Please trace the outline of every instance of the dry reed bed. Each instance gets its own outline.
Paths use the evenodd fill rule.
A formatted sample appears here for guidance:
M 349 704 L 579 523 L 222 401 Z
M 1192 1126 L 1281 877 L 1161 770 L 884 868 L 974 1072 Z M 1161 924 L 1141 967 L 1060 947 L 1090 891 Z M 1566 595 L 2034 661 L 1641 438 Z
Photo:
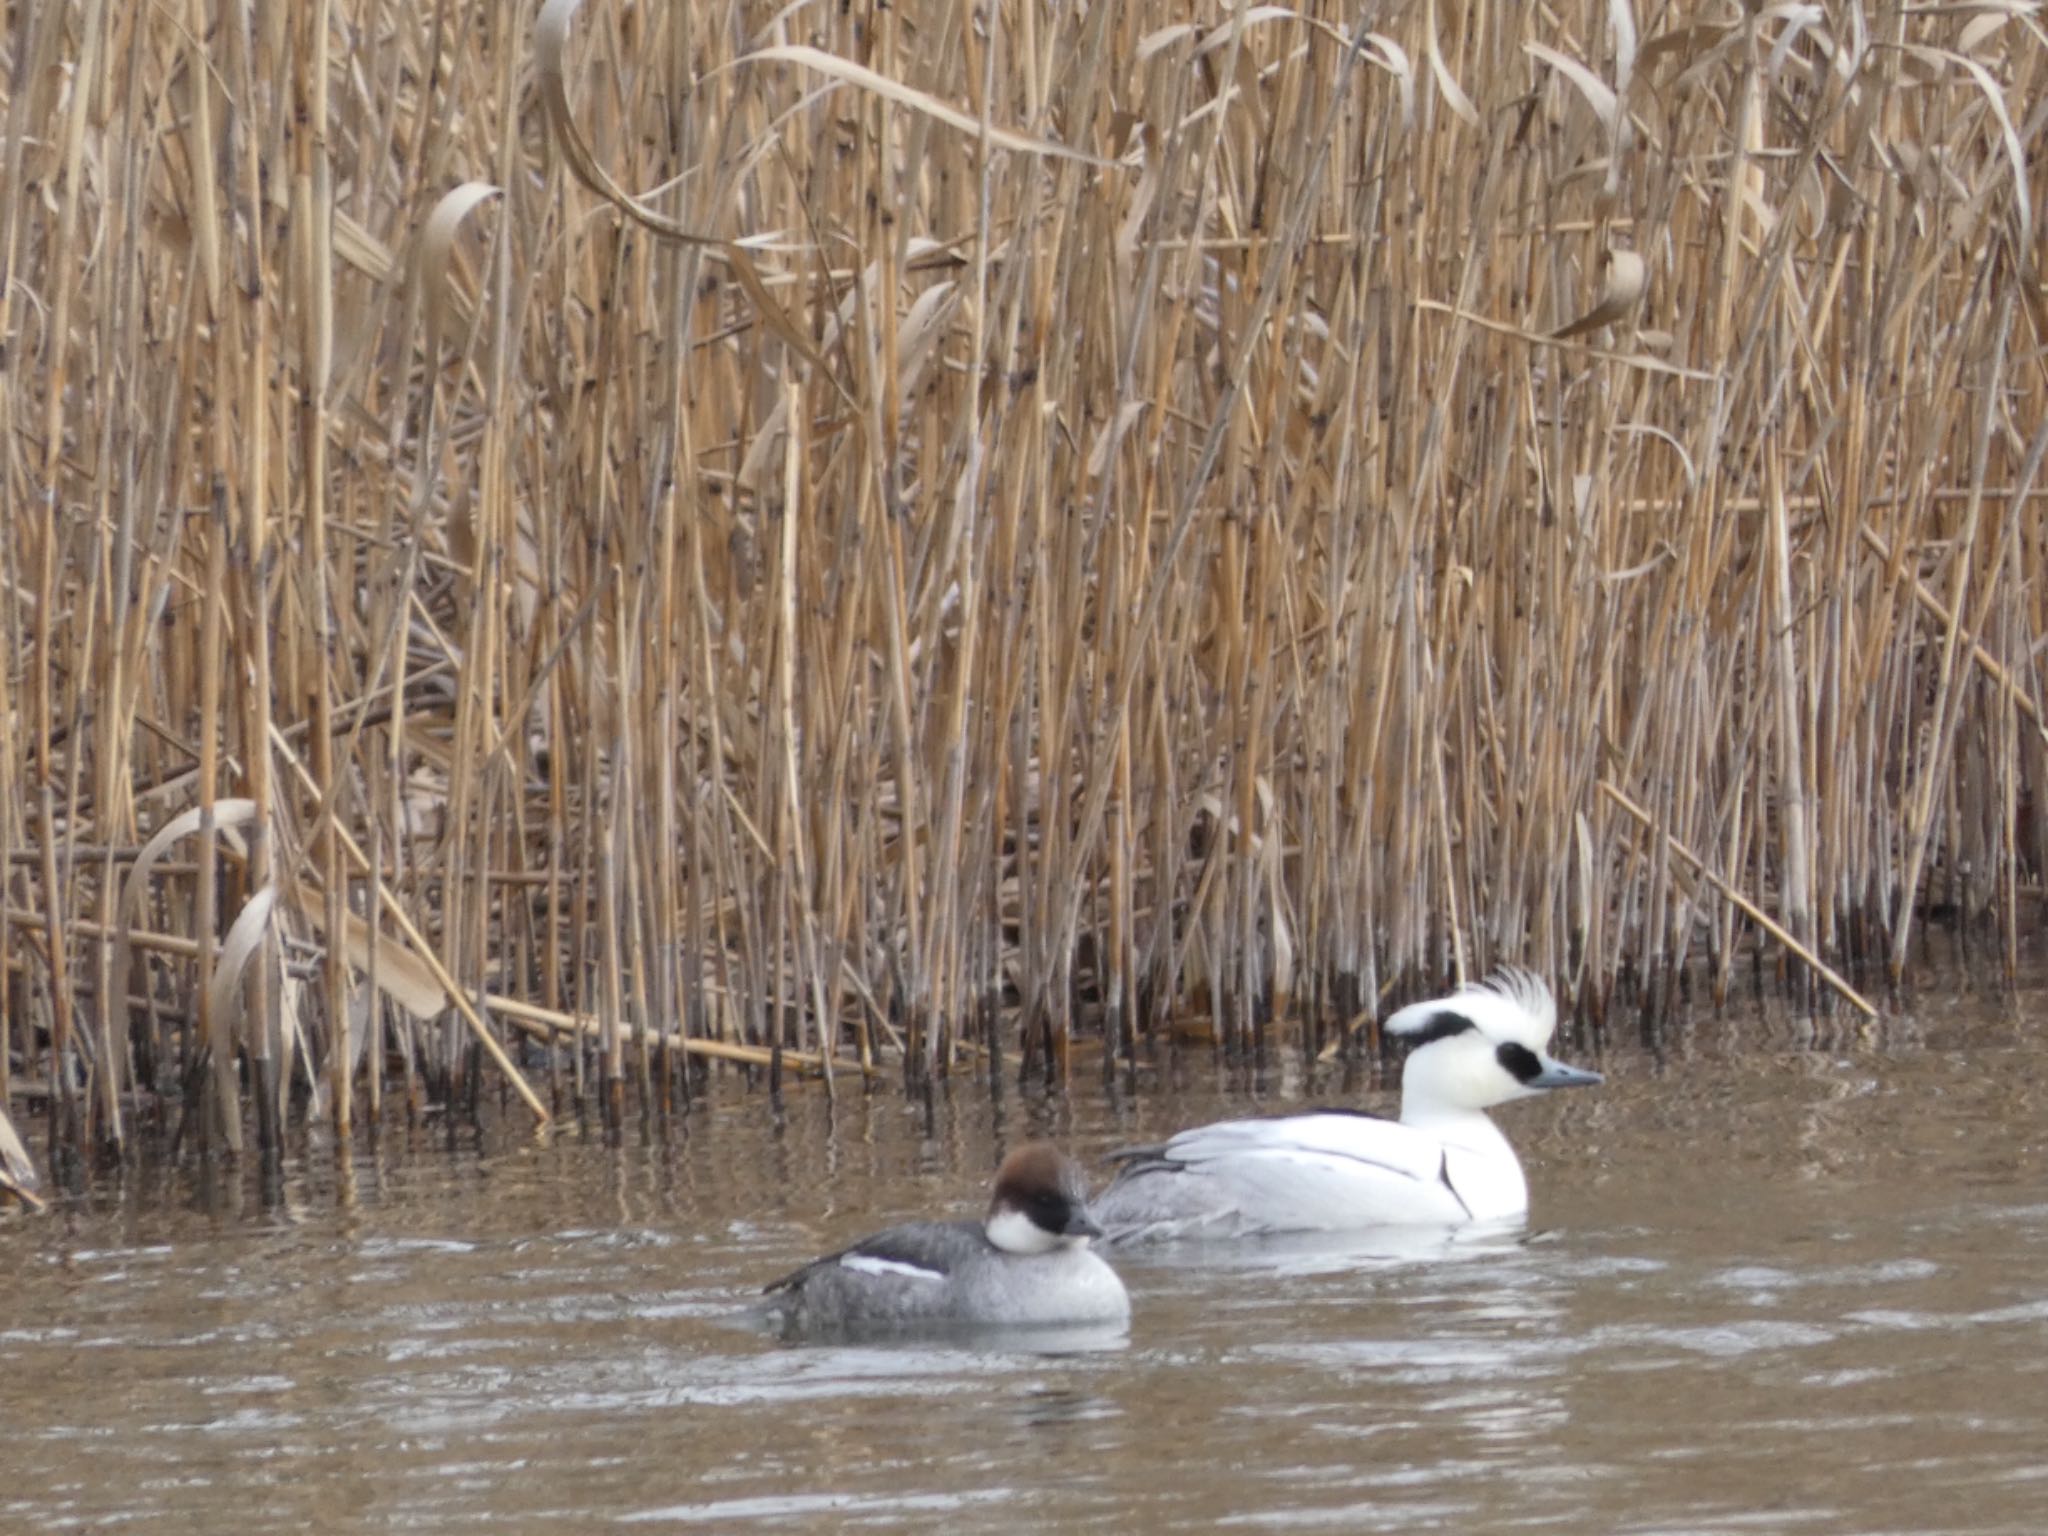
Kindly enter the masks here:
M 118 1145 L 138 1107 L 182 1094 L 206 1140 L 271 1143 L 293 1105 L 343 1126 L 400 1083 L 410 1102 L 501 1077 L 539 1113 L 604 1087 L 689 1088 L 684 1058 L 839 1072 L 1065 1068 L 1080 1033 L 1120 1050 L 1194 1010 L 1232 1047 L 1291 1005 L 1320 1049 L 1392 992 L 1519 958 L 1598 1010 L 1618 981 L 1703 961 L 1722 988 L 1740 954 L 1898 976 L 1929 901 L 1997 920 L 2008 965 L 2044 871 L 2043 197 L 2044 43 L 2035 8 L 1456 3 L 1341 6 L 551 4 L 542 12 L 328 0 L 296 7 L 75 0 L 10 10 L 0 221 L 0 429 L 5 481 L 0 839 L 7 872 L 0 1104 L 52 1102 L 52 1145 Z

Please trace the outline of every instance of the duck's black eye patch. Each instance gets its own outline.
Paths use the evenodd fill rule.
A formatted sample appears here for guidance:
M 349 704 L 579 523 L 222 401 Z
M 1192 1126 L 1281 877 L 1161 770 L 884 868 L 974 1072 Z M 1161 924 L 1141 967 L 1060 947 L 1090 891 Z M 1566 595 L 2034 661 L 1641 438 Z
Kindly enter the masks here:
M 1022 1209 L 1032 1223 L 1047 1232 L 1058 1233 L 1065 1230 L 1071 1218 L 1072 1204 L 1064 1194 L 1055 1190 L 1036 1192 L 1022 1201 Z
M 1519 1081 L 1526 1084 L 1535 1079 L 1543 1070 L 1541 1062 L 1536 1054 L 1518 1043 L 1506 1041 L 1497 1048 L 1497 1059 L 1503 1068 Z
M 1404 1033 L 1400 1038 L 1406 1039 L 1412 1048 L 1418 1048 L 1434 1042 L 1476 1029 L 1476 1025 L 1466 1016 L 1450 1010 L 1439 1010 L 1428 1017 L 1419 1029 Z

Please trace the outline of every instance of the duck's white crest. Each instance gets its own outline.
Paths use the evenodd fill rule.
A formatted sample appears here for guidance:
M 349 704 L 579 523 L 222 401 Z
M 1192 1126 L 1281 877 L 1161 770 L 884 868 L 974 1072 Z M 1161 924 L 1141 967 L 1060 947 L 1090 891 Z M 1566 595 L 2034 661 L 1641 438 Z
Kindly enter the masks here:
M 1505 967 L 1483 980 L 1469 981 L 1447 997 L 1408 1005 L 1387 1018 L 1381 1026 L 1384 1033 L 1399 1037 L 1425 1032 L 1434 1018 L 1445 1013 L 1460 1015 L 1497 1040 L 1512 1040 L 1534 1050 L 1545 1050 L 1556 1031 L 1557 1015 L 1554 995 L 1544 979 L 1521 967 Z

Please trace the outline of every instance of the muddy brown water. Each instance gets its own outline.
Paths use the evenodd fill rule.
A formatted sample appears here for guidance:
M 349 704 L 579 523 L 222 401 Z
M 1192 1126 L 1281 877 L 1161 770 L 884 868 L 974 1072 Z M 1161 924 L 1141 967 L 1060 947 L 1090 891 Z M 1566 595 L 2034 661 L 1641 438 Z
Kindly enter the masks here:
M 0 1219 L 0 1530 L 587 1531 L 597 1529 L 2040 1533 L 2048 1522 L 2048 975 L 2037 974 L 2017 999 L 1932 988 L 1873 1029 L 1755 1012 L 1674 1026 L 1663 1049 L 1611 1042 L 1606 1087 L 1503 1110 L 1535 1191 L 1531 1225 L 1516 1236 L 1401 1250 L 1369 1242 L 1124 1257 L 1136 1313 L 1127 1336 L 792 1348 L 733 1325 L 754 1290 L 804 1258 L 906 1214 L 971 1210 L 1001 1145 L 1048 1131 L 1088 1158 L 1201 1117 L 1301 1103 L 1294 1072 L 1272 1071 L 1259 1093 L 1219 1091 L 1205 1068 L 1115 1106 L 1090 1082 L 1058 1102 L 958 1091 L 928 1118 L 893 1088 L 836 1105 L 792 1097 L 781 1124 L 742 1093 L 699 1107 L 684 1133 L 611 1147 L 568 1133 L 537 1146 L 514 1134 L 389 1136 L 345 1165 L 308 1153 L 269 1207 L 241 1180 L 159 1172 L 38 1219 Z

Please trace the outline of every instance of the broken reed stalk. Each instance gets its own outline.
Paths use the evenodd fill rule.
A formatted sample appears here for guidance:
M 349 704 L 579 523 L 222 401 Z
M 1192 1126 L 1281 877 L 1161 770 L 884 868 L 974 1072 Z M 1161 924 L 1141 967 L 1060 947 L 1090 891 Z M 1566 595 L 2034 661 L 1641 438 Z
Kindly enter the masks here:
M 943 1075 L 965 1061 L 1057 1077 L 1098 1027 L 1127 1062 L 1195 1014 L 1235 1053 L 1306 1002 L 1323 1037 L 1451 973 L 1521 960 L 1599 1008 L 1624 981 L 1781 950 L 1859 1008 L 1847 975 L 1905 969 L 1931 902 L 2002 929 L 2006 973 L 2048 866 L 2047 547 L 2038 516 L 2044 331 L 2029 167 L 2048 55 L 2030 15 L 1889 10 L 1867 32 L 1791 7 L 1638 30 L 1627 7 L 1368 7 L 1344 27 L 1272 8 L 935 6 L 777 13 L 548 0 L 527 38 L 355 0 L 260 12 L 72 0 L 18 10 L 0 45 L 0 717 L 0 845 L 9 882 L 0 934 L 0 1108 L 19 1067 L 49 1082 L 53 1147 L 125 1151 L 142 1109 L 187 1098 L 208 1146 L 276 1152 L 284 1114 L 333 1123 L 475 1091 L 475 1061 L 544 1122 L 553 1103 L 668 1104 L 710 1071 Z M 123 853 L 177 825 L 188 850 L 148 871 Z
M 1877 1009 L 1791 933 L 1741 894 L 1740 890 L 1709 867 L 1700 856 L 1668 833 L 1664 837 L 1669 848 L 1763 930 L 1821 977 L 1829 986 L 1866 1017 L 1877 1018 Z M 1649 813 L 1604 779 L 1598 787 L 1605 795 L 1653 835 L 1660 830 Z

